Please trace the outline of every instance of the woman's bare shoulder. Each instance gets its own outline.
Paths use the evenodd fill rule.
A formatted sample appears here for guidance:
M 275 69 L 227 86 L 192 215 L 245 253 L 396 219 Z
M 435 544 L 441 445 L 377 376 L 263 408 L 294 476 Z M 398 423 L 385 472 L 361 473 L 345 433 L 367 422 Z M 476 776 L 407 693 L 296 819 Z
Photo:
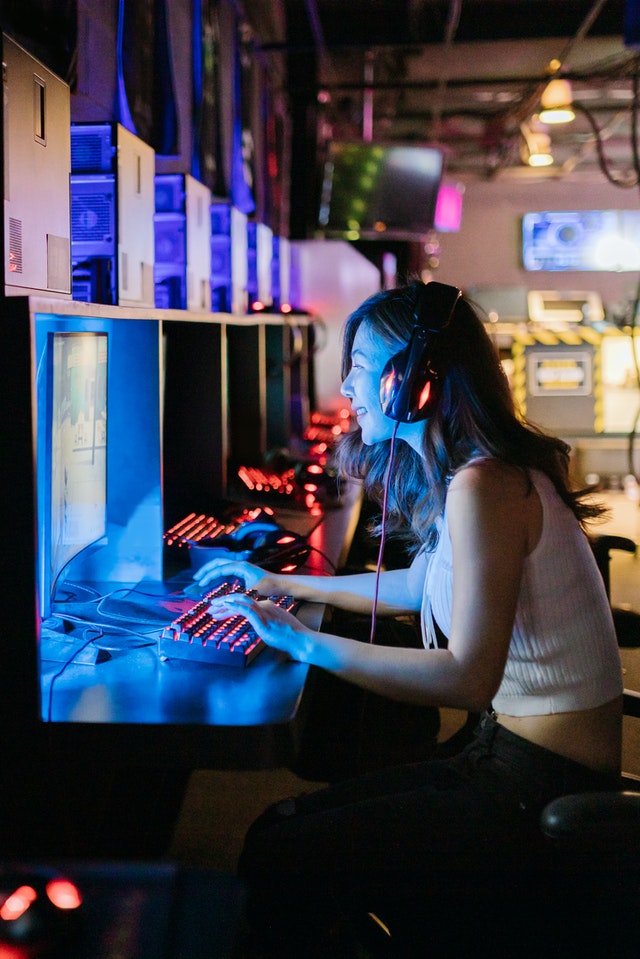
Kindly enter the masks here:
M 514 550 L 526 556 L 534 549 L 540 537 L 542 525 L 542 510 L 539 497 L 526 471 L 498 460 L 485 459 L 471 462 L 456 473 L 451 482 L 447 498 L 447 515 L 450 535 L 458 534 L 464 541 L 472 530 L 490 532 L 490 539 L 500 543 L 500 551 L 505 556 Z
M 531 486 L 530 480 L 525 471 L 503 461 L 491 458 L 479 458 L 470 461 L 454 473 L 449 488 L 449 492 L 461 491 L 474 492 L 480 495 L 526 496 L 530 490 Z

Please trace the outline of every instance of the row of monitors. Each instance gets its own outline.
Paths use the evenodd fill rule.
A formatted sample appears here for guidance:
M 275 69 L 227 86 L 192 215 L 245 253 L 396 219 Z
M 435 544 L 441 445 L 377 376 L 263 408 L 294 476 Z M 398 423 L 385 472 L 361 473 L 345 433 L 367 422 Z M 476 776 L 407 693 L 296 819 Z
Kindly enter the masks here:
M 70 87 L 12 40 L 3 35 L 4 93 L 3 105 L 4 285 L 6 295 L 47 294 L 111 305 L 178 308 L 201 312 L 246 313 L 254 302 L 277 308 L 289 301 L 290 263 L 287 240 L 274 235 L 268 225 L 253 222 L 227 202 L 213 202 L 209 189 L 188 174 L 155 175 L 155 151 L 119 123 L 70 123 Z

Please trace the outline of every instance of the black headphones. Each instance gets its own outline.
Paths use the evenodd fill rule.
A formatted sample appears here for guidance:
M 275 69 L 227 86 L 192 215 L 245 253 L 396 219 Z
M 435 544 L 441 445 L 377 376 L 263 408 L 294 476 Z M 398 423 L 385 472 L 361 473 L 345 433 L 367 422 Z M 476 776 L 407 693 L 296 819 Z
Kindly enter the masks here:
M 439 371 L 433 367 L 430 353 L 434 336 L 448 326 L 462 293 L 457 287 L 432 281 L 418 286 L 414 314 L 415 323 L 407 346 L 388 361 L 383 370 L 380 383 L 380 399 L 383 413 L 395 421 L 409 423 L 426 419 L 434 412 L 440 393 Z

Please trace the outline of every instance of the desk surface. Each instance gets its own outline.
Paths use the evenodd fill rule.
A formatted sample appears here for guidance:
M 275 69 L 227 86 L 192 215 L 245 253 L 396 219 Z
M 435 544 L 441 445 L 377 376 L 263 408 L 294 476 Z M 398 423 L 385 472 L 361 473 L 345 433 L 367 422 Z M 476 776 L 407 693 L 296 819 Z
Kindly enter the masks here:
M 207 665 L 179 659 L 160 661 L 155 640 L 160 630 L 150 631 L 148 646 L 111 651 L 108 660 L 95 662 L 95 652 L 86 663 L 80 662 L 82 654 L 70 665 L 46 660 L 47 639 L 42 642 L 44 653 L 41 672 L 42 714 L 54 738 L 74 724 L 80 742 L 85 738 L 87 747 L 109 741 L 116 726 L 121 733 L 120 741 L 135 758 L 144 755 L 148 761 L 162 750 L 165 760 L 169 729 L 174 762 L 225 768 L 260 768 L 288 763 L 294 755 L 304 715 L 303 699 L 310 686 L 308 666 L 290 661 L 279 652 L 266 648 L 246 667 Z M 344 561 L 359 514 L 359 498 L 357 486 L 346 490 L 342 507 L 326 511 L 308 541 L 318 551 L 311 554 L 308 566 L 315 573 L 327 572 L 327 560 L 338 566 Z M 310 627 L 320 629 L 325 606 L 304 603 L 297 615 Z M 171 591 L 176 592 L 175 582 L 163 599 L 171 607 Z M 167 624 L 177 613 L 167 611 Z M 154 584 L 160 595 L 161 584 Z

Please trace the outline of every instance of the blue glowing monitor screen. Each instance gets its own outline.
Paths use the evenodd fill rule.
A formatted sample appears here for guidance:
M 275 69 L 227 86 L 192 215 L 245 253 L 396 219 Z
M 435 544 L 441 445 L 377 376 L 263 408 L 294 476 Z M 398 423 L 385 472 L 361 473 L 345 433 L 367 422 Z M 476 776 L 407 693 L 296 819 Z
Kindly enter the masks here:
M 94 333 L 54 333 L 53 337 L 51 415 L 51 485 L 49 535 L 49 581 L 52 595 L 58 579 L 75 556 L 106 533 L 107 476 L 106 471 L 107 437 L 107 335 Z
M 522 252 L 524 269 L 531 271 L 606 271 L 611 272 L 638 271 L 640 267 L 640 210 L 590 210 L 576 211 L 532 212 L 524 215 L 522 226 Z

